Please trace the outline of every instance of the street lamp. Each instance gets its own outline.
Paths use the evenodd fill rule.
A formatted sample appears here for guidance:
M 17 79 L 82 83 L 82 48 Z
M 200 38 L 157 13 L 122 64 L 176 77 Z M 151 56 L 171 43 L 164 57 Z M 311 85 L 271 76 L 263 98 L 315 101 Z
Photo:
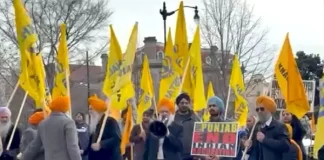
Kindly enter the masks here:
M 167 36 L 166 29 L 166 23 L 167 17 L 173 15 L 176 11 L 177 13 L 178 9 L 170 12 L 168 12 L 166 8 L 166 4 L 167 3 L 163 2 L 163 9 L 160 9 L 160 13 L 162 16 L 164 23 L 164 46 L 166 43 L 167 39 L 166 34 Z M 184 6 L 184 8 L 189 8 L 194 9 L 195 13 L 194 17 L 193 17 L 196 24 L 199 24 L 200 16 L 199 18 L 198 11 L 198 7 L 196 6 Z

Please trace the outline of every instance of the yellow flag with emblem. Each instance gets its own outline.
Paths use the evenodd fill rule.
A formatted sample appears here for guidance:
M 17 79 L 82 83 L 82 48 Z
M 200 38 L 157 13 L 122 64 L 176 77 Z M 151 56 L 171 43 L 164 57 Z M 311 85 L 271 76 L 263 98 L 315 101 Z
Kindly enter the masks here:
M 213 88 L 213 87 L 211 80 L 208 84 L 207 97 L 207 102 L 208 100 L 208 99 L 214 96 L 215 96 L 215 94 Z M 207 107 L 204 111 L 204 113 L 203 118 L 204 122 L 208 122 L 209 120 L 210 115 Z
M 110 27 L 110 41 L 109 56 L 107 64 L 105 77 L 102 90 L 104 94 L 108 97 L 109 97 L 112 95 L 114 86 L 115 86 L 119 71 L 122 59 L 122 53 L 120 45 L 116 36 L 113 28 L 111 24 Z
M 113 89 L 113 93 L 111 96 L 112 103 L 112 107 L 119 108 L 117 109 L 123 110 L 127 105 L 127 100 L 135 96 L 135 93 L 131 77 L 132 77 L 132 67 L 134 62 L 136 49 L 138 32 L 138 23 L 136 22 L 133 28 L 129 41 L 126 52 L 123 56 L 123 57 L 116 81 L 115 85 Z
M 149 61 L 146 55 L 145 54 L 142 69 L 142 74 L 140 82 L 140 87 L 141 93 L 140 95 L 138 108 L 137 115 L 137 124 L 140 124 L 142 120 L 142 116 L 145 111 L 151 106 L 153 97 L 153 84 L 151 74 L 150 72 Z
M 15 0 L 13 1 L 15 12 L 15 17 L 17 37 L 18 42 L 20 51 L 21 62 L 20 63 L 21 73 L 19 76 L 19 83 L 22 88 L 35 100 L 36 104 L 43 104 L 45 95 L 45 74 L 44 72 L 41 54 L 37 51 L 36 47 L 36 43 L 38 40 L 37 35 L 33 27 L 32 22 L 20 0 Z
M 61 34 L 60 39 L 57 56 L 56 71 L 55 79 L 54 80 L 54 85 L 55 83 L 52 93 L 53 100 L 60 96 L 64 96 L 68 95 L 66 85 L 66 80 L 68 80 L 68 77 L 65 77 L 69 75 L 69 64 L 68 49 L 67 44 L 66 29 L 66 25 L 64 24 L 63 23 L 60 27 Z
M 206 103 L 204 86 L 202 66 L 201 53 L 200 33 L 200 28 L 201 27 L 197 26 L 196 30 L 192 44 L 190 48 L 189 54 L 191 58 L 190 59 L 190 76 L 192 87 L 192 92 L 194 102 L 193 103 L 193 109 L 194 111 L 198 111 L 202 110 L 206 107 Z
M 232 89 L 235 95 L 235 108 L 234 112 L 235 114 L 235 118 L 238 123 L 239 128 L 240 127 L 245 125 L 248 113 L 248 107 L 247 102 L 244 98 L 243 94 L 245 91 L 244 81 L 241 68 L 240 65 L 239 58 L 238 60 L 237 54 L 235 54 L 232 66 L 232 69 L 230 82 L 230 86 Z
M 180 74 L 178 72 L 177 73 L 175 68 L 177 67 L 176 60 L 177 56 L 174 51 L 173 49 L 173 45 L 171 33 L 171 29 L 169 29 L 168 36 L 165 48 L 165 55 L 162 62 L 161 76 L 160 81 L 159 95 L 159 99 L 167 98 L 173 101 L 175 101 L 176 97 L 178 96 L 181 84 Z
M 184 69 L 188 59 L 188 51 L 189 49 L 187 33 L 186 22 L 185 18 L 183 1 L 181 1 L 178 10 L 178 14 L 176 26 L 175 37 L 175 44 L 174 42 L 175 47 L 175 51 L 178 56 L 176 60 L 177 66 L 176 71 L 180 73 L 180 75 L 182 75 L 184 71 Z
M 285 39 L 285 40 L 280 52 L 279 56 L 275 65 L 275 75 L 281 92 L 285 100 L 287 108 L 286 107 L 287 111 L 295 115 L 300 119 L 301 118 L 310 110 L 308 99 L 307 99 L 304 86 L 298 67 L 294 58 L 292 50 L 289 39 L 288 32 Z

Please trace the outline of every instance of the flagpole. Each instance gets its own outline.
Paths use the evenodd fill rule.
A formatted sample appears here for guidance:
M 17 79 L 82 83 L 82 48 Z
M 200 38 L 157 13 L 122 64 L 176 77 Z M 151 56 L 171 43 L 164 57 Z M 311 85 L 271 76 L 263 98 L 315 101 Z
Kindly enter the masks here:
M 69 96 L 71 95 L 70 92 L 70 84 L 68 71 L 65 69 L 65 74 L 66 82 L 67 94 L 70 99 L 69 104 L 69 114 L 72 119 L 72 108 L 71 104 L 72 98 Z
M 228 89 L 228 91 L 226 103 L 224 115 L 224 118 L 226 121 L 228 109 L 229 105 L 229 101 L 231 92 L 231 88 L 229 84 Z
M 14 125 L 12 132 L 10 136 L 10 138 L 8 142 L 8 144 L 6 148 L 7 151 L 9 151 L 11 145 L 13 140 L 13 138 L 15 134 L 14 134 L 17 128 L 19 120 L 21 116 L 22 111 L 25 104 L 27 98 L 28 92 L 25 92 L 25 95 L 21 104 L 19 112 Z
M 16 85 L 12 93 L 13 94 L 11 94 L 6 106 L 7 107 L 9 108 L 9 106 L 11 102 L 12 101 L 15 94 L 17 90 L 19 85 L 19 80 L 16 84 Z

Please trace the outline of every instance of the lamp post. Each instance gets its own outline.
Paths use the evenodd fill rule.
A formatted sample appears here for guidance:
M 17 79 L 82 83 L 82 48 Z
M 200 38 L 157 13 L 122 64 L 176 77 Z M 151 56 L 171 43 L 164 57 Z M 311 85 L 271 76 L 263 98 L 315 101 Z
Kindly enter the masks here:
M 173 15 L 176 11 L 177 13 L 178 9 L 170 12 L 168 12 L 166 8 L 166 4 L 167 3 L 163 2 L 163 9 L 160 9 L 160 13 L 162 16 L 164 23 L 164 45 L 165 45 L 167 40 L 166 33 L 167 35 L 166 30 L 166 23 L 167 17 Z M 184 8 L 189 8 L 194 9 L 195 14 L 194 17 L 193 17 L 196 24 L 199 24 L 200 16 L 199 18 L 198 11 L 198 7 L 196 6 L 184 6 Z

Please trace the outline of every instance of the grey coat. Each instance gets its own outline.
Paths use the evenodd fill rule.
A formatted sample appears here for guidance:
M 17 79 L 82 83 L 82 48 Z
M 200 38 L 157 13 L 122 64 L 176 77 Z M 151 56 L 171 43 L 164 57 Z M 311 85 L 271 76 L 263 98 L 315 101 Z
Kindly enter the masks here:
M 30 143 L 31 142 L 36 138 L 37 134 L 37 132 L 36 127 L 32 126 L 29 127 L 24 131 L 21 139 L 20 148 L 20 152 L 23 153 L 27 148 Z M 37 155 L 36 154 L 34 160 L 45 160 L 44 151 L 43 147 L 42 146 L 41 151 L 39 151 Z
M 200 122 L 200 118 L 192 111 L 190 111 L 190 113 L 186 115 L 181 115 L 177 110 L 177 113 L 175 115 L 174 121 L 183 126 L 183 134 L 180 140 L 181 140 L 182 144 L 183 144 L 182 159 L 184 159 L 192 157 L 191 155 L 191 151 L 192 139 L 194 127 L 195 122 Z
M 49 117 L 44 120 L 39 124 L 38 129 L 38 133 L 36 137 L 23 153 L 24 160 L 33 160 L 38 151 L 40 151 L 42 146 L 44 147 L 45 155 L 45 160 L 81 160 L 80 152 L 79 148 L 78 143 L 77 133 L 75 123 L 72 119 L 68 117 L 64 113 L 52 112 Z

